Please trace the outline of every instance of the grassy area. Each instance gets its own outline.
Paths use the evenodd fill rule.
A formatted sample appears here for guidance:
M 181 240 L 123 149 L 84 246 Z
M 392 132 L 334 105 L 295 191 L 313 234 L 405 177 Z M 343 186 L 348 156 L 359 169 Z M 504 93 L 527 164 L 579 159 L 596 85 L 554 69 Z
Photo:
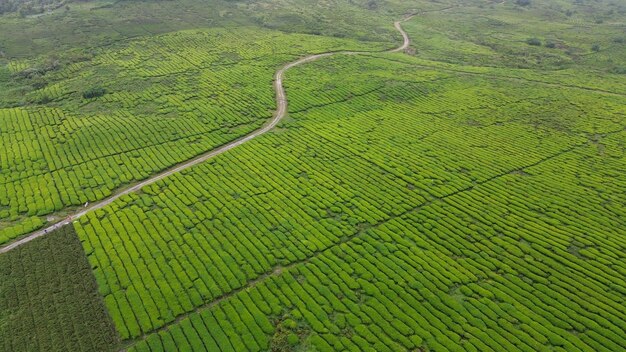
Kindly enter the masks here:
M 81 246 L 72 227 L 64 228 L 9 253 L 0 256 L 0 342 L 0 350 L 9 351 L 112 351 L 117 344 L 119 338 L 98 292 L 94 278 Z
M 367 0 L 336 0 L 316 3 L 300 0 L 281 0 L 246 2 L 219 0 L 202 1 L 192 0 L 173 1 L 159 0 L 155 1 L 81 1 L 68 3 L 69 10 L 64 7 L 44 16 L 32 18 L 22 18 L 15 14 L 0 17 L 0 51 L 10 58 L 28 58 L 38 54 L 48 55 L 62 53 L 69 49 L 83 48 L 88 49 L 113 44 L 125 39 L 195 28 L 236 28 L 240 26 L 256 26 L 289 32 L 315 34 L 334 37 L 344 37 L 358 40 L 391 42 L 398 36 L 390 24 L 391 17 L 397 15 L 396 6 L 381 2 L 374 8 L 369 8 Z M 422 1 L 427 6 L 435 7 L 440 5 L 428 5 L 428 1 Z M 342 15 L 350 13 L 348 17 Z
M 463 6 L 453 7 L 445 11 L 423 12 L 418 21 L 413 21 L 405 26 L 413 38 L 412 51 L 415 56 L 423 59 L 467 65 L 560 70 L 574 67 L 601 73 L 619 72 L 626 63 L 624 36 L 626 5 L 612 2 L 597 3 L 591 6 L 586 2 L 563 3 L 553 2 L 533 2 L 532 6 L 522 7 L 511 1 L 500 3 L 481 7 Z

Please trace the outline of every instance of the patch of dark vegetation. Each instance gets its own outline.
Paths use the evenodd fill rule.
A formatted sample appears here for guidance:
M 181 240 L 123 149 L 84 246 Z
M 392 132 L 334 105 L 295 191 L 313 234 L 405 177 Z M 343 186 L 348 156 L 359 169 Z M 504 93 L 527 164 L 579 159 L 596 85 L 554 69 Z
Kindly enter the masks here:
M 270 350 L 273 352 L 286 352 L 303 350 L 307 350 L 308 344 L 307 338 L 311 333 L 311 328 L 305 323 L 297 319 L 300 313 L 296 311 L 292 312 L 293 317 L 288 314 L 285 315 L 281 318 L 275 320 L 276 330 L 270 341 Z
M 626 74 L 626 67 L 622 66 L 615 66 L 609 70 L 610 73 L 617 74 Z
M 59 8 L 65 4 L 65 0 L 2 0 L 0 3 L 0 15 L 7 13 L 13 13 L 17 12 L 21 16 L 36 15 Z
M 32 79 L 43 76 L 50 71 L 54 71 L 58 70 L 61 66 L 60 60 L 54 56 L 49 57 L 40 64 L 26 69 L 17 73 L 17 77 L 25 79 Z
M 83 98 L 88 99 L 90 99 L 100 97 L 106 94 L 106 90 L 102 87 L 96 86 L 98 87 L 94 87 L 90 88 L 82 93 Z
M 541 46 L 542 44 L 541 40 L 537 38 L 530 38 L 526 40 L 526 42 L 527 44 L 533 46 Z
M 84 52 L 80 52 L 64 54 L 62 58 L 54 54 L 47 56 L 31 67 L 17 73 L 17 77 L 27 78 L 31 78 L 38 75 L 42 76 L 49 72 L 60 70 L 64 67 L 74 63 L 84 62 L 92 59 L 93 55 L 92 53 Z
M 80 242 L 72 226 L 66 226 L 61 229 L 0 256 L 0 336 L 0 351 L 112 351 L 118 342 L 118 338 L 98 291 L 95 279 Z

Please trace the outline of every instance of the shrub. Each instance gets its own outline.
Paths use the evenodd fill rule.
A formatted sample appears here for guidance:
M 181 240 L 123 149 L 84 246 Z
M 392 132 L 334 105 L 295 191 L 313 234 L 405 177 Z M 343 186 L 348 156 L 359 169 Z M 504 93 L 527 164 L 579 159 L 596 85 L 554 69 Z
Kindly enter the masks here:
M 529 45 L 536 46 L 541 46 L 542 44 L 542 42 L 537 38 L 530 38 L 525 42 Z
M 105 89 L 101 87 L 93 87 L 82 93 L 83 98 L 87 99 L 96 98 L 102 96 L 106 93 Z
M 291 333 L 287 336 L 287 340 L 290 345 L 293 346 L 297 345 L 299 343 L 299 339 L 297 335 L 292 333 Z

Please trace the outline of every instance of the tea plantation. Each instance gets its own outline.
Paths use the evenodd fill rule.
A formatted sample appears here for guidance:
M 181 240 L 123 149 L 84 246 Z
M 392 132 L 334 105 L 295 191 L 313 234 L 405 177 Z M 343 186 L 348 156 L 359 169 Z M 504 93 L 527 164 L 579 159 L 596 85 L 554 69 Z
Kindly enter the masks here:
M 255 2 L 211 2 L 214 12 L 191 0 L 173 6 L 170 2 L 120 2 L 98 9 L 93 2 L 76 3 L 77 8 L 31 21 L 38 27 L 61 17 L 72 28 L 80 17 L 88 28 L 109 28 L 89 42 L 60 29 L 57 62 L 42 54 L 22 55 L 12 38 L 7 40 L 0 99 L 0 245 L 13 243 L 69 215 L 69 225 L 0 254 L 0 349 L 11 351 L 67 350 L 126 351 L 626 351 L 626 53 L 626 4 L 618 1 L 390 1 L 342 1 L 266 0 Z M 259 130 L 279 114 L 282 105 L 288 112 L 274 128 L 214 157 L 115 198 L 110 198 L 137 183 Z M 16 21 L 18 14 L 0 16 L 0 28 Z M 393 53 L 405 31 L 411 43 Z M 147 22 L 141 25 L 125 18 L 135 14 Z M 296 60 L 317 53 L 328 53 L 307 61 Z M 108 11 L 125 9 L 117 19 Z
M 119 189 L 244 135 L 258 128 L 271 117 L 274 98 L 271 88 L 274 72 L 279 65 L 306 53 L 343 49 L 359 49 L 380 50 L 389 44 L 365 45 L 353 41 L 242 28 L 236 31 L 219 30 L 178 32 L 148 39 L 130 41 L 126 45 L 100 53 L 89 60 L 73 64 L 57 72 L 47 74 L 45 79 L 54 82 L 27 95 L 37 102 L 45 100 L 48 104 L 0 109 L 1 146 L 0 157 L 0 222 L 4 225 L 0 232 L 0 245 L 44 225 L 47 216 L 60 219 L 71 208 L 108 197 Z M 85 81 L 98 82 L 101 94 L 86 97 L 85 93 L 93 89 L 82 90 Z M 25 70 L 19 61 L 10 63 L 9 68 L 17 73 Z
M 103 303 L 102 297 L 97 294 L 96 282 L 74 231 L 70 226 L 60 230 L 9 253 L 0 256 L 0 273 L 2 277 L 0 284 L 0 350 L 7 351 L 104 351 L 113 349 L 119 342 L 118 335 Z
M 139 342 L 135 349 L 170 350 L 172 344 L 198 350 L 274 350 L 291 346 L 332 350 L 407 350 L 424 347 L 434 350 L 618 350 L 624 348 L 624 272 L 622 247 L 624 207 L 623 144 L 626 131 L 618 118 L 624 108 L 614 96 L 593 92 L 581 118 L 574 118 L 576 109 L 563 107 L 544 120 L 537 102 L 584 96 L 577 87 L 552 90 L 502 79 L 458 76 L 382 57 L 338 56 L 297 68 L 288 75 L 288 94 L 294 97 L 290 119 L 274 132 L 181 175 L 177 175 L 83 218 L 77 228 L 121 337 Z M 315 70 L 318 78 L 312 85 L 308 79 Z M 403 72 L 393 80 L 388 72 Z M 603 117 L 613 109 L 615 117 Z

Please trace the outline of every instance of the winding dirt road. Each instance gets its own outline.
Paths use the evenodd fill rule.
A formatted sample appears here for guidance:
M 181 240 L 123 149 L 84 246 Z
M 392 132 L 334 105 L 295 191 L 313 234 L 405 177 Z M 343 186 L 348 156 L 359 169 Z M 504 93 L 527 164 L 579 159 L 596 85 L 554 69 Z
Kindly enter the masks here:
M 36 231 L 18 240 L 0 248 L 0 254 L 7 252 L 66 225 L 92 211 L 103 208 L 123 196 L 137 191 L 144 187 L 171 175 L 201 163 L 226 152 L 259 136 L 273 129 L 286 115 L 288 103 L 283 83 L 284 73 L 290 68 L 326 57 L 334 55 L 349 55 L 371 53 L 359 51 L 339 51 L 311 55 L 285 65 L 277 71 L 274 77 L 274 89 L 276 93 L 277 108 L 272 119 L 265 124 L 259 129 L 254 131 L 249 134 L 187 161 L 144 180 L 130 187 L 117 192 L 108 198 L 94 203 L 69 216 L 62 221 L 56 223 Z M 403 44 L 397 48 L 385 51 L 392 53 L 406 50 L 411 42 L 408 35 L 402 28 L 401 23 L 409 20 L 416 15 L 410 15 L 401 20 L 394 22 L 394 26 L 403 36 Z
M 394 22 L 394 27 L 400 32 L 403 37 L 403 44 L 399 47 L 388 51 L 392 53 L 394 52 L 398 52 L 406 50 L 409 47 L 410 43 L 410 39 L 408 35 L 404 30 L 401 25 L 401 23 L 409 20 L 415 16 L 416 15 L 410 15 L 401 20 Z

